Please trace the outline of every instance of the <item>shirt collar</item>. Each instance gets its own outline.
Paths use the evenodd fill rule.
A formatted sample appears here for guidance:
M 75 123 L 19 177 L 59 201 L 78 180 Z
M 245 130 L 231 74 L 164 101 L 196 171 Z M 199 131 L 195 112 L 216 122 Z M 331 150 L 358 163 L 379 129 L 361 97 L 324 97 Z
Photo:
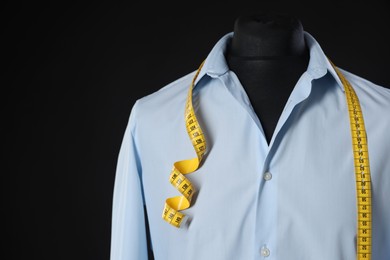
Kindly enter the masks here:
M 310 51 L 310 58 L 308 66 L 306 72 L 314 79 L 318 79 L 324 76 L 329 72 L 335 80 L 340 88 L 344 91 L 344 87 L 341 81 L 332 65 L 320 46 L 318 42 L 314 38 L 314 37 L 307 32 L 305 32 L 305 40 L 308 47 Z
M 319 44 L 314 38 L 314 37 L 307 32 L 304 32 L 304 36 L 307 44 L 310 51 L 310 58 L 306 73 L 307 72 L 310 75 L 312 79 L 318 79 L 324 76 L 329 72 L 333 77 L 338 84 L 338 85 L 344 92 L 344 87 L 336 72 L 325 54 Z M 227 47 L 233 36 L 233 32 L 230 32 L 222 37 L 215 45 L 207 57 L 201 70 L 195 82 L 195 86 L 203 76 L 207 75 L 213 78 L 217 78 L 229 71 L 225 55 Z
M 205 60 L 200 72 L 195 82 L 195 85 L 203 76 L 207 75 L 213 78 L 219 77 L 229 71 L 229 68 L 225 56 L 226 51 L 227 47 L 233 36 L 233 32 L 230 32 L 222 37 L 215 45 Z

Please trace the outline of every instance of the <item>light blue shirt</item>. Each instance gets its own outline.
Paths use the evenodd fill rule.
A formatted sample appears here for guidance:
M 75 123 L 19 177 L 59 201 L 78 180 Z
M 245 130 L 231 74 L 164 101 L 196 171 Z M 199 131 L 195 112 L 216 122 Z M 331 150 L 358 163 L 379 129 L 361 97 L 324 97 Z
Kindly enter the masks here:
M 132 110 L 119 154 L 113 198 L 111 260 L 147 260 L 147 245 L 143 205 L 146 205 L 151 241 L 155 260 L 233 260 L 275 259 L 324 260 L 351 260 L 356 258 L 356 194 L 354 166 L 348 112 L 343 86 L 319 45 L 310 34 L 305 33 L 305 38 L 310 50 L 310 59 L 307 71 L 302 74 L 291 94 L 280 117 L 271 141 L 268 146 L 260 123 L 238 78 L 228 67 L 224 53 L 233 33 L 229 33 L 218 42 L 208 56 L 197 80 L 194 90 L 194 107 L 209 146 L 202 167 L 187 176 L 198 189 L 190 208 L 183 211 L 190 219 L 179 229 L 170 225 L 162 219 L 162 212 L 166 198 L 180 195 L 168 180 L 174 162 L 195 157 L 195 153 L 185 128 L 184 113 L 186 98 L 194 73 L 185 76 L 157 91 L 138 100 Z M 390 258 L 390 91 L 362 78 L 342 70 L 354 88 L 360 100 L 367 130 L 372 182 L 373 224 L 372 254 L 374 260 L 385 260 Z

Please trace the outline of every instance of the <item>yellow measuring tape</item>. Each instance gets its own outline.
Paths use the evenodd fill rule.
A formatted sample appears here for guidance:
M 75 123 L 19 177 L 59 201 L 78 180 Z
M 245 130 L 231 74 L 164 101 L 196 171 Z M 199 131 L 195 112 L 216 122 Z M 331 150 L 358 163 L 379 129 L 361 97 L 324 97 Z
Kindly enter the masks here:
M 367 136 L 364 123 L 363 116 L 359 100 L 353 88 L 337 67 L 332 64 L 336 72 L 341 80 L 344 87 L 348 107 L 354 158 L 356 189 L 357 211 L 357 259 L 360 260 L 364 259 L 365 260 L 371 259 L 372 241 L 372 215 L 371 192 L 371 182 L 369 161 L 367 140 Z
M 371 184 L 368 149 L 366 132 L 362 112 L 358 98 L 353 88 L 337 67 L 332 64 L 344 87 L 349 114 L 352 141 L 353 147 L 356 189 L 357 211 L 357 260 L 367 260 L 371 259 L 372 238 L 372 229 Z M 192 92 L 195 82 L 204 63 L 203 61 L 195 75 L 188 92 L 186 103 L 185 113 L 186 129 L 197 156 L 196 158 L 175 162 L 169 178 L 170 183 L 179 191 L 181 195 L 167 199 L 164 208 L 162 216 L 164 220 L 176 227 L 180 227 L 186 216 L 180 211 L 190 207 L 195 188 L 185 175 L 197 170 L 206 151 L 206 141 L 203 133 L 195 114 L 192 103 Z
M 187 209 L 191 204 L 192 197 L 194 193 L 195 189 L 191 182 L 185 177 L 185 175 L 194 171 L 197 170 L 206 151 L 206 142 L 201 128 L 197 120 L 192 103 L 192 90 L 195 84 L 196 79 L 199 74 L 204 62 L 203 62 L 197 71 L 192 81 L 191 87 L 189 89 L 186 104 L 185 113 L 186 129 L 194 149 L 196 153 L 197 157 L 192 159 L 175 162 L 169 178 L 170 183 L 183 195 L 170 198 L 167 199 L 164 208 L 162 218 L 177 228 L 183 222 L 185 215 L 179 211 L 181 210 Z

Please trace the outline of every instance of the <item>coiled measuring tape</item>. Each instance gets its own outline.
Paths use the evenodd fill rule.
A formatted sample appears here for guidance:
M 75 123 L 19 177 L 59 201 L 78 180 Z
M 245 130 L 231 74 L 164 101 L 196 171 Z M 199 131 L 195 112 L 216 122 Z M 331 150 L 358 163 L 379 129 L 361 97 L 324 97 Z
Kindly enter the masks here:
M 356 187 L 357 215 L 357 260 L 371 260 L 372 238 L 372 217 L 371 194 L 371 184 L 367 137 L 362 112 L 358 98 L 353 88 L 340 71 L 335 65 L 331 63 L 342 83 L 344 87 L 348 107 L 353 151 Z M 188 92 L 186 103 L 185 113 L 186 129 L 197 156 L 196 158 L 175 162 L 169 178 L 170 183 L 180 192 L 181 196 L 172 197 L 167 199 L 164 208 L 162 216 L 164 220 L 176 227 L 180 227 L 186 215 L 179 211 L 190 207 L 195 188 L 185 175 L 197 170 L 206 151 L 206 141 L 202 130 L 199 124 L 194 111 L 192 103 L 192 92 L 195 82 L 204 63 L 203 61 L 195 75 Z
M 185 218 L 185 215 L 179 211 L 189 208 L 190 207 L 192 198 L 195 191 L 195 188 L 189 180 L 184 176 L 196 170 L 197 170 L 206 151 L 206 141 L 202 130 L 196 117 L 192 102 L 192 91 L 196 80 L 204 63 L 202 62 L 193 79 L 187 95 L 185 113 L 186 129 L 197 156 L 196 158 L 175 162 L 170 174 L 169 179 L 170 183 L 181 193 L 181 196 L 172 197 L 166 200 L 162 216 L 165 221 L 176 227 L 180 227 Z

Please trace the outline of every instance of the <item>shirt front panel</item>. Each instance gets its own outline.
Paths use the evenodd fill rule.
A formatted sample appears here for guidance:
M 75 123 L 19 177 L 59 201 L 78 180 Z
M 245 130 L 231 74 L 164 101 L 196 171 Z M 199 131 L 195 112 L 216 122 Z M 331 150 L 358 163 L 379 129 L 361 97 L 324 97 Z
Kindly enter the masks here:
M 214 79 L 205 83 L 204 87 L 198 87 L 194 104 L 199 121 L 206 134 L 208 152 L 200 169 L 187 176 L 198 190 L 194 198 L 192 207 L 184 211 L 189 217 L 187 224 L 181 229 L 177 229 L 162 221 L 161 214 L 165 199 L 179 195 L 168 180 L 169 172 L 174 162 L 195 157 L 190 142 L 183 128 L 184 122 L 184 115 L 179 112 L 177 116 L 169 113 L 164 113 L 166 105 L 161 104 L 159 112 L 155 112 L 155 117 L 139 123 L 138 128 L 149 126 L 150 122 L 160 125 L 159 131 L 154 133 L 142 134 L 140 130 L 137 139 L 140 144 L 154 144 L 152 145 L 140 145 L 142 171 L 145 200 L 148 211 L 149 220 L 154 252 L 163 259 L 180 259 L 184 255 L 189 259 L 250 259 L 254 256 L 255 226 L 256 202 L 259 184 L 262 176 L 261 169 L 265 156 L 264 149 L 261 150 L 259 130 L 249 115 L 231 95 L 219 79 Z M 181 102 L 177 102 L 177 111 L 183 110 Z M 165 127 L 161 123 L 168 120 L 171 126 Z M 180 99 L 176 98 L 167 105 L 170 106 Z M 180 134 L 173 129 L 182 129 L 184 134 Z

